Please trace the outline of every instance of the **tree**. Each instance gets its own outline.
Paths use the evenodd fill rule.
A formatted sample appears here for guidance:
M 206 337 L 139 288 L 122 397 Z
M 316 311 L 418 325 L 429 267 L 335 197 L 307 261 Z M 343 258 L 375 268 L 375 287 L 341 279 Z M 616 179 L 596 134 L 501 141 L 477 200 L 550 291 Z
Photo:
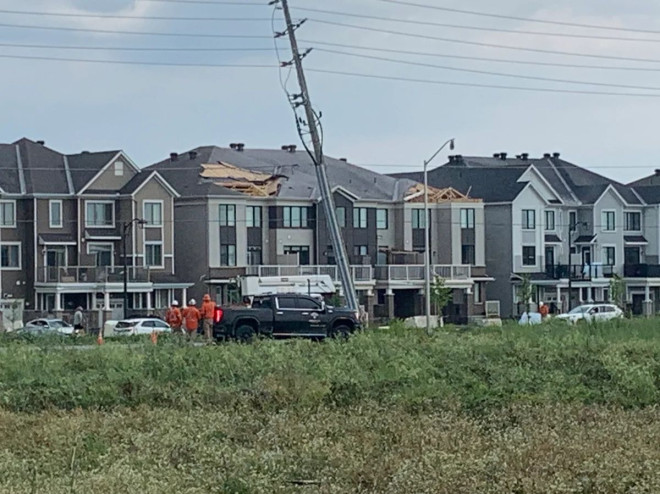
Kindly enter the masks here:
M 610 298 L 612 302 L 621 308 L 625 310 L 625 296 L 626 294 L 625 283 L 622 278 L 618 274 L 614 274 L 610 281 Z
M 518 293 L 519 303 L 524 303 L 524 311 L 528 311 L 528 304 L 532 298 L 533 290 L 529 274 L 524 274 L 520 276 L 521 280 L 518 286 Z
M 431 303 L 435 306 L 436 312 L 442 321 L 442 310 L 447 306 L 453 295 L 453 289 L 445 285 L 445 279 L 436 275 L 431 286 L 431 295 L 430 293 Z

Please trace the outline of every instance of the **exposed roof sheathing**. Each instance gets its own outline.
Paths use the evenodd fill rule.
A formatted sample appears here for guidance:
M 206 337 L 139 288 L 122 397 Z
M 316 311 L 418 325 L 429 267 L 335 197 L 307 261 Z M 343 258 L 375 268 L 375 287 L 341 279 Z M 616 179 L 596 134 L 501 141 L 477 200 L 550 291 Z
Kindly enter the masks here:
M 466 202 L 475 203 L 482 202 L 481 199 L 470 198 L 464 194 L 451 187 L 441 189 L 429 186 L 428 201 L 432 203 L 459 202 Z M 404 199 L 408 202 L 415 203 L 424 202 L 424 185 L 420 183 L 421 184 L 416 184 L 409 188 L 408 193 Z
M 223 162 L 216 164 L 202 164 L 202 171 L 200 176 L 205 179 L 211 179 L 217 185 L 249 195 L 260 197 L 266 197 L 276 195 L 278 193 L 282 176 L 245 169 Z

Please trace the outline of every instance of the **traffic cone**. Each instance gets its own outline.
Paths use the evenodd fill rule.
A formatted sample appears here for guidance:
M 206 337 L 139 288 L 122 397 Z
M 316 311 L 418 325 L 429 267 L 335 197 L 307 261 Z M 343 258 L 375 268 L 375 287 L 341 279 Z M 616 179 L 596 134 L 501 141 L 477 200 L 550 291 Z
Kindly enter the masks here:
M 158 335 L 156 331 L 152 331 L 151 336 L 151 341 L 155 346 L 157 343 L 158 339 Z
M 102 330 L 100 330 L 96 341 L 97 343 L 97 345 L 103 345 L 104 343 L 103 335 Z

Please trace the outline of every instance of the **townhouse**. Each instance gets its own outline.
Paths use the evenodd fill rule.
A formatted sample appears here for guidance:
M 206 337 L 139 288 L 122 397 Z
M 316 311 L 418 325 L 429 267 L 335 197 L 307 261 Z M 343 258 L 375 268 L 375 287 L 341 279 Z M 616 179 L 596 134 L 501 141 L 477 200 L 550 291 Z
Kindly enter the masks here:
M 227 147 L 205 146 L 182 153 L 171 153 L 169 158 L 146 168 L 165 178 L 177 191 L 174 210 L 176 263 L 196 284 L 189 292 L 197 298 L 210 290 L 221 304 L 239 300 L 237 278 L 241 276 L 284 276 L 326 274 L 338 281 L 333 250 L 326 230 L 314 166 L 308 154 L 292 145 L 276 149 L 251 149 L 238 142 Z M 329 180 L 332 185 L 336 209 L 360 302 L 371 315 L 384 318 L 406 317 L 423 313 L 423 269 L 424 233 L 423 190 L 417 182 L 385 176 L 353 165 L 342 159 L 327 158 Z M 431 194 L 431 242 L 434 275 L 442 277 L 455 293 L 447 312 L 451 319 L 462 322 L 485 313 L 486 285 L 491 279 L 485 271 L 484 203 L 453 190 L 432 189 Z
M 123 151 L 64 153 L 47 148 L 44 142 L 22 139 L 10 144 L 0 144 L 0 301 L 5 308 L 18 301 L 29 314 L 72 312 L 78 305 L 89 311 L 103 311 L 100 317 L 123 317 L 124 261 L 127 265 L 128 310 L 143 311 L 168 306 L 172 297 L 181 296 L 190 283 L 178 280 L 175 269 L 173 223 L 174 199 L 179 195 L 158 172 L 140 170 Z
M 429 172 L 429 183 L 436 187 L 449 187 L 483 198 L 485 205 L 486 267 L 495 280 L 492 287 L 501 302 L 503 315 L 515 315 L 523 308 L 516 289 L 525 275 L 534 286 L 534 301 L 547 303 L 556 311 L 565 311 L 581 303 L 609 300 L 610 279 L 615 275 L 623 277 L 627 289 L 626 300 L 634 314 L 653 313 L 658 299 L 660 282 L 654 267 L 658 262 L 658 204 L 660 200 L 659 178 L 655 176 L 630 186 L 622 184 L 562 160 L 559 153 L 547 154 L 539 158 L 530 158 L 528 153 L 510 157 L 505 153 L 498 153 L 490 157 L 475 157 L 451 156 L 448 163 Z M 419 180 L 420 174 L 398 174 L 397 176 Z

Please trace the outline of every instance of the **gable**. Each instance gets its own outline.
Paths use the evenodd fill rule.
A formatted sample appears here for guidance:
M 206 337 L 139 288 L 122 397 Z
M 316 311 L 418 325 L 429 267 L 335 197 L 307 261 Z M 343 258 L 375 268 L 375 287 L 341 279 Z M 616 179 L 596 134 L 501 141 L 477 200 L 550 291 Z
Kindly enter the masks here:
M 519 177 L 518 182 L 527 182 L 533 185 L 534 189 L 543 200 L 550 204 L 559 204 L 563 203 L 562 199 L 545 178 L 534 166 L 531 166 Z
M 597 200 L 595 203 L 596 208 L 605 209 L 612 208 L 623 207 L 627 205 L 621 196 L 613 187 L 609 186 L 605 190 Z

